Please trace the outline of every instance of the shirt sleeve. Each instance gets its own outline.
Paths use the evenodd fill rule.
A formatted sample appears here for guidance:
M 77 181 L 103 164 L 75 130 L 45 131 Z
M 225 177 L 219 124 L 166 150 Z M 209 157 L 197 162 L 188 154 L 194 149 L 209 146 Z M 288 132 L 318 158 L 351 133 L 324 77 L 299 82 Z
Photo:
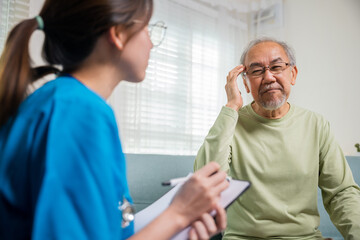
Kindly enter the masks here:
M 103 239 L 124 239 L 133 233 L 133 224 L 122 230 L 121 223 L 121 213 L 118 209 L 118 204 L 125 197 L 131 201 L 127 187 L 124 158 L 122 151 L 115 121 L 110 107 L 93 105 L 72 102 L 68 104 L 60 103 L 54 104 L 52 111 L 52 118 L 49 123 L 46 144 L 46 167 L 35 211 L 32 239 Z
M 323 134 L 320 140 L 320 152 L 319 187 L 321 187 L 324 206 L 334 224 L 344 237 L 346 239 L 357 239 L 360 235 L 360 191 L 359 187 L 354 181 L 351 170 L 347 163 L 346 159 L 340 147 L 334 138 L 330 131 L 330 127 L 328 122 L 325 122 L 323 129 Z
M 229 164 L 231 161 L 231 144 L 234 134 L 236 125 L 238 118 L 238 113 L 234 110 L 228 107 L 223 107 L 220 112 L 220 113 L 205 139 L 203 144 L 199 150 L 194 164 L 194 169 L 195 171 L 199 169 L 208 163 L 212 161 L 219 163 L 223 171 L 229 172 Z

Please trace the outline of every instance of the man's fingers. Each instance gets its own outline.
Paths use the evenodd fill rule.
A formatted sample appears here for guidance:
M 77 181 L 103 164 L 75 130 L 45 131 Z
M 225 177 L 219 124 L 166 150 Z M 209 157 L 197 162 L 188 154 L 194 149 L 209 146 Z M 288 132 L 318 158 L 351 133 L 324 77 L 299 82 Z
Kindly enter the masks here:
M 236 66 L 233 70 L 235 70 L 244 69 L 245 67 L 245 66 L 241 64 L 241 65 Z
M 245 67 L 242 65 L 238 65 L 240 66 L 237 66 L 229 72 L 228 76 L 227 77 L 227 82 L 233 81 L 244 71 Z

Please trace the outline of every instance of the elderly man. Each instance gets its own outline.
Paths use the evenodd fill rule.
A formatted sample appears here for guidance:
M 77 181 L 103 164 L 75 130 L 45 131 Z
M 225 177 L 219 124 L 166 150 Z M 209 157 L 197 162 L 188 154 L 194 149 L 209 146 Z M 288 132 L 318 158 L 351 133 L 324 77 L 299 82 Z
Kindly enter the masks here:
M 241 65 L 236 67 L 229 73 L 225 87 L 228 101 L 221 111 L 198 153 L 194 166 L 196 170 L 211 161 L 217 161 L 232 178 L 249 180 L 253 186 L 228 209 L 228 227 L 225 232 L 224 239 L 323 239 L 319 228 L 319 214 L 317 208 L 317 186 L 322 190 L 324 205 L 335 225 L 346 239 L 360 239 L 360 190 L 353 179 L 351 171 L 341 150 L 330 130 L 329 123 L 320 115 L 296 106 L 287 102 L 292 86 L 296 83 L 297 69 L 293 52 L 286 43 L 271 39 L 257 39 L 250 43 L 241 58 Z M 241 73 L 247 92 L 252 94 L 254 100 L 251 104 L 244 106 L 236 80 Z

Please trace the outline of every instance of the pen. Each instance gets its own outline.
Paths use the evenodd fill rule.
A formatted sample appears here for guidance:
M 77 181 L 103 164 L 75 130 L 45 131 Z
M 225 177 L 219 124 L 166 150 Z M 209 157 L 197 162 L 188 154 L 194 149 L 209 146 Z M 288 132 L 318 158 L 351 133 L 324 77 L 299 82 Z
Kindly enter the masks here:
M 187 176 L 185 177 L 175 178 L 168 180 L 170 181 L 162 182 L 162 186 L 171 186 L 171 187 L 175 186 L 180 183 L 184 182 L 191 176 Z M 231 179 L 231 177 L 229 176 L 227 176 L 226 179 L 229 183 Z
M 172 186 L 172 187 L 180 183 L 184 182 L 189 178 L 187 177 L 182 177 L 178 178 L 174 178 L 169 180 L 170 181 L 162 182 L 162 186 Z

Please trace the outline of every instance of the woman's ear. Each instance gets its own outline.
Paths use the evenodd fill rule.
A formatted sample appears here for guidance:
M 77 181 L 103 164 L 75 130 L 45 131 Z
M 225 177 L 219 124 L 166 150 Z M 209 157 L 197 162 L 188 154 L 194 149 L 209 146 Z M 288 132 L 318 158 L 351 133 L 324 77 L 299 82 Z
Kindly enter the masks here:
M 127 35 L 123 28 L 119 26 L 112 26 L 109 30 L 108 32 L 108 36 L 110 43 L 114 45 L 115 47 L 121 51 L 124 47 L 127 39 Z

